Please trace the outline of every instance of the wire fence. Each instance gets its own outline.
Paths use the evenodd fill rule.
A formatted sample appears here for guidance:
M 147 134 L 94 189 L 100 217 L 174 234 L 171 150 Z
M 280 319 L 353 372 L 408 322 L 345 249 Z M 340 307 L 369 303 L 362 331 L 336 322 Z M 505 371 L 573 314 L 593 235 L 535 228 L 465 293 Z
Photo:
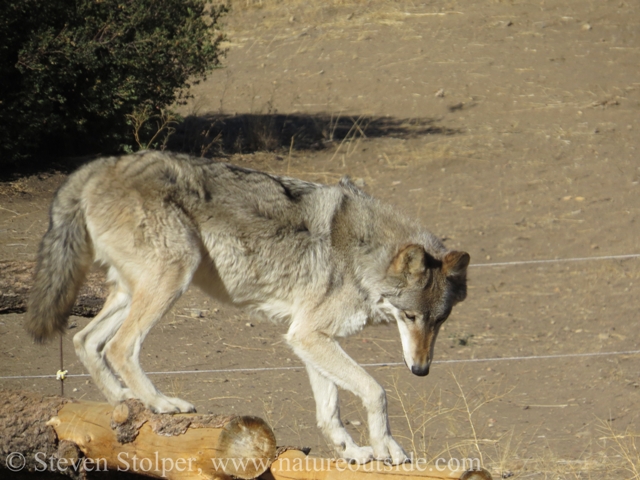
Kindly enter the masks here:
M 515 361 L 524 361 L 566 358 L 576 358 L 610 356 L 640 355 L 640 350 L 630 350 L 626 351 L 573 353 L 542 355 L 461 359 L 433 361 L 434 364 L 448 364 Z M 640 258 L 640 254 L 626 254 L 624 255 L 611 255 L 603 256 L 532 260 L 475 264 L 469 266 L 479 268 L 486 267 L 499 267 L 528 265 L 610 260 L 622 260 Z M 248 368 L 238 368 L 195 370 L 185 370 L 145 372 L 149 375 L 180 375 L 203 374 L 236 373 L 265 372 L 295 370 L 301 370 L 306 368 L 302 365 L 291 366 Z M 0 380 L 39 379 L 57 378 L 55 373 L 50 375 L 35 375 L 1 376 Z M 386 367 L 395 367 L 404 366 L 404 363 L 388 362 L 390 363 L 378 363 L 360 364 L 367 368 Z M 90 377 L 90 374 L 67 374 L 64 378 L 85 377 Z

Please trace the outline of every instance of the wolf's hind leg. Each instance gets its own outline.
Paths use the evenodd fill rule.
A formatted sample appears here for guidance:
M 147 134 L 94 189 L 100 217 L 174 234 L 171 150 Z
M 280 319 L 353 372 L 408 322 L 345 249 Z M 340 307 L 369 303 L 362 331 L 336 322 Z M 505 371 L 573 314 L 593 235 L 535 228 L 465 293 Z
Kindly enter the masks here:
M 102 310 L 88 325 L 74 336 L 73 341 L 76 354 L 92 377 L 96 385 L 112 405 L 132 397 L 130 390 L 123 387 L 106 362 L 103 351 L 106 344 L 113 336 L 126 317 L 131 299 L 129 295 L 125 290 L 115 286 L 109 295 Z
M 181 261 L 167 262 L 159 262 L 147 266 L 147 270 L 139 272 L 131 286 L 133 291 L 130 309 L 122 325 L 105 347 L 106 358 L 113 369 L 119 375 L 135 397 L 139 399 L 149 408 L 158 413 L 194 412 L 196 408 L 191 404 L 178 398 L 168 397 L 159 392 L 144 373 L 139 363 L 139 358 L 142 342 L 153 325 L 158 322 L 188 287 L 199 259 L 192 255 L 183 257 Z
M 373 459 L 374 453 L 372 447 L 361 447 L 356 444 L 345 428 L 340 418 L 338 395 L 338 389 L 335 383 L 324 376 L 310 364 L 308 362 L 306 366 L 316 404 L 316 415 L 318 426 L 322 431 L 325 436 L 332 444 L 341 457 L 361 464 L 369 461 Z

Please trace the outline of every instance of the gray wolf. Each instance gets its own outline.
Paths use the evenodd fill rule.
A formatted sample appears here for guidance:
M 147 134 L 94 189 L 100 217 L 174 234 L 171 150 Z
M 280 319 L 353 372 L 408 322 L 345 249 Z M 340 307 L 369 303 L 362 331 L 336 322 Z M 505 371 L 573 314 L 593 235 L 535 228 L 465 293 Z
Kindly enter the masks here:
M 347 179 L 330 186 L 268 174 L 210 160 L 169 153 L 143 152 L 132 155 L 99 159 L 74 172 L 56 194 L 50 212 L 50 224 L 40 246 L 25 328 L 39 342 L 65 331 L 70 310 L 83 279 L 94 261 L 106 267 L 111 290 L 103 309 L 73 340 L 77 355 L 112 405 L 135 396 L 156 413 L 193 412 L 195 407 L 182 399 L 167 397 L 157 390 L 141 369 L 138 358 L 144 337 L 192 283 L 215 298 L 288 323 L 286 341 L 306 366 L 317 407 L 317 423 L 340 456 L 362 464 L 374 458 L 398 464 L 406 461 L 408 456 L 390 434 L 385 390 L 339 347 L 337 339 L 360 331 L 368 325 L 394 321 L 398 325 L 405 364 L 418 376 L 428 375 L 438 331 L 455 305 L 466 297 L 466 272 L 470 257 L 466 252 L 448 251 L 434 235 L 362 191 Z M 362 398 L 368 417 L 370 446 L 359 447 L 345 429 L 339 415 L 338 386 Z

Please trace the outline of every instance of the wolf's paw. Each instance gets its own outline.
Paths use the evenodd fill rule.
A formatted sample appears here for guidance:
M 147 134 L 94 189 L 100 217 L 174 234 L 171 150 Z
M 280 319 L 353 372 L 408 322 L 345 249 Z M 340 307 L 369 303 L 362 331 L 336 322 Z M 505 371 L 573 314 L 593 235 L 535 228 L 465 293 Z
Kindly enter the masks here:
M 163 414 L 186 413 L 195 412 L 195 407 L 191 404 L 178 398 L 172 397 L 166 397 L 163 395 L 156 397 L 150 402 L 146 406 L 155 413 Z
M 384 438 L 381 442 L 374 447 L 374 456 L 376 460 L 379 460 L 392 465 L 398 465 L 410 461 L 410 459 L 402 447 L 390 436 Z
M 374 457 L 374 453 L 373 448 L 368 446 L 362 447 L 358 446 L 354 444 L 355 445 L 347 446 L 341 453 L 341 457 L 350 462 L 360 464 L 364 464 L 370 462 Z
M 170 402 L 177 407 L 180 413 L 195 413 L 196 409 L 194 405 L 186 401 L 176 397 L 166 397 Z

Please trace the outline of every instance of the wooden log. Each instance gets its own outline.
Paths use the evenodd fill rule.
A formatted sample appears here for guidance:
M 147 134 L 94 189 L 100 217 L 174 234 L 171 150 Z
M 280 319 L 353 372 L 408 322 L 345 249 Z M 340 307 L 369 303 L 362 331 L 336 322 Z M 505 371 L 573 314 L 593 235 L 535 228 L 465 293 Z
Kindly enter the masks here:
M 36 262 L 1 261 L 0 266 L 0 313 L 22 313 L 26 311 L 27 301 L 32 282 Z M 71 313 L 73 315 L 88 317 L 93 317 L 99 312 L 103 305 L 108 292 L 108 287 L 105 282 L 104 272 L 99 271 L 91 271 L 83 285 Z
M 185 414 L 175 415 L 157 415 L 147 410 L 137 400 L 128 400 L 115 407 L 102 403 L 80 402 L 53 396 L 45 396 L 31 393 L 0 391 L 0 457 L 6 460 L 0 463 L 0 469 L 63 473 L 75 479 L 84 479 L 88 472 L 112 470 L 174 480 L 240 479 L 286 480 L 491 480 L 490 474 L 484 470 L 456 471 L 437 465 L 427 465 L 421 462 L 392 466 L 379 462 L 358 465 L 339 460 L 307 457 L 308 451 L 283 447 L 277 449 L 273 432 L 261 419 L 254 417 Z
M 321 458 L 309 457 L 299 450 L 289 450 L 280 454 L 261 478 L 263 480 L 423 480 L 492 480 L 491 475 L 485 469 L 469 470 L 452 470 L 444 466 L 430 465 L 418 462 L 392 466 L 378 461 L 371 462 L 363 465 L 351 464 L 344 460 L 332 460 Z
M 22 392 L 0 392 L 0 454 L 4 458 L 17 453 L 24 459 L 24 471 L 53 471 L 81 479 L 89 472 L 112 470 L 123 471 L 172 480 L 249 478 L 256 478 L 267 470 L 276 456 L 275 436 L 269 426 L 258 417 L 185 414 L 171 415 L 159 415 L 146 410 L 138 400 L 128 400 L 115 407 L 102 403 L 82 402 Z M 12 463 L 0 464 L 0 468 L 16 469 L 21 458 L 15 457 Z

